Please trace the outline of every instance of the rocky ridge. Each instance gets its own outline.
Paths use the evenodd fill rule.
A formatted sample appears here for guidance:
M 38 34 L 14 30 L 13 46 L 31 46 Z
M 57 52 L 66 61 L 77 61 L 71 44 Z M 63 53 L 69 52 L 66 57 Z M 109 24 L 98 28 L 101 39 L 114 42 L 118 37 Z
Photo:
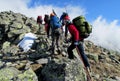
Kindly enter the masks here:
M 40 31 L 35 19 L 33 18 L 29 18 L 24 15 L 20 13 L 15 13 L 11 11 L 0 12 L 0 77 L 0 81 L 86 81 L 86 74 L 84 70 L 83 66 L 80 60 L 76 59 L 79 57 L 77 55 L 77 58 L 73 60 L 68 59 L 66 50 L 69 44 L 62 42 L 62 47 L 66 49 L 63 50 L 63 54 L 56 54 L 54 58 L 50 56 L 50 52 L 51 38 L 48 39 L 44 30 L 44 28 L 40 29 L 43 31 Z M 87 40 L 85 40 L 85 51 L 87 55 L 91 65 L 92 72 L 90 73 L 93 79 L 93 81 L 120 81 L 120 53 L 112 50 L 109 50 L 105 48 L 95 45 L 91 42 Z M 32 49 L 34 50 L 31 50 L 25 53 L 26 52 L 21 52 L 19 47 L 17 47 L 17 45 L 24 35 L 26 33 L 31 31 L 36 31 L 34 32 L 37 36 L 38 38 L 39 39 L 35 40 L 35 44 L 33 48 Z

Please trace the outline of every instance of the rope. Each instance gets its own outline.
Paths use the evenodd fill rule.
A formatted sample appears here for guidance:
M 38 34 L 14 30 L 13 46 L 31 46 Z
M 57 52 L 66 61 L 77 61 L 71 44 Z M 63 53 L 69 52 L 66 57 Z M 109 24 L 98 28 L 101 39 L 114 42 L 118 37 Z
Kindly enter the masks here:
M 85 72 L 86 70 L 87 77 L 87 81 L 92 81 L 92 77 L 91 77 L 89 72 L 87 68 L 86 66 L 85 68 L 85 65 L 83 61 L 83 59 L 79 51 L 77 46 L 76 45 L 76 49 L 81 60 L 84 66 Z

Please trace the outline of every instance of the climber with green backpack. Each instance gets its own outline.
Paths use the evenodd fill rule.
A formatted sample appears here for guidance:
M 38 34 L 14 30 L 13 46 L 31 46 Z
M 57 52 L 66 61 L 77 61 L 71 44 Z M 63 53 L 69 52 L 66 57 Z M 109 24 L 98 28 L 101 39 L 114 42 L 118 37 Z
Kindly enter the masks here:
M 71 41 L 72 42 L 70 46 L 69 46 L 67 50 L 68 54 L 68 58 L 70 59 L 74 59 L 74 57 L 73 50 L 76 49 L 78 53 L 78 55 L 79 55 L 81 60 L 83 63 L 84 64 L 87 75 L 88 81 L 92 81 L 91 78 L 90 73 L 89 75 L 89 71 L 92 69 L 90 69 L 90 65 L 86 55 L 84 51 L 83 43 L 85 38 L 89 37 L 90 33 L 92 32 L 92 28 L 90 24 L 85 20 L 84 16 L 80 16 L 75 18 L 71 21 L 73 21 L 73 24 L 70 20 L 70 19 L 69 15 L 64 16 L 66 17 L 62 17 L 62 21 L 63 23 L 68 29 L 71 35 L 71 38 L 65 42 L 70 42 Z
M 68 29 L 71 35 L 71 39 L 70 39 L 72 43 L 71 44 L 68 48 L 67 50 L 68 54 L 68 58 L 70 59 L 74 59 L 73 50 L 74 48 L 78 48 L 78 49 L 80 53 L 82 58 L 86 68 L 87 66 L 89 69 L 90 65 L 88 61 L 87 57 L 84 51 L 83 43 L 85 38 L 89 36 L 90 32 L 89 34 L 90 30 L 87 34 L 85 32 L 86 36 L 84 38 L 83 32 L 87 31 L 84 29 L 85 28 L 80 28 L 85 30 L 79 31 L 81 30 L 78 30 L 76 26 L 80 27 L 78 24 L 82 22 L 79 22 L 79 17 L 77 21 L 76 17 L 75 20 L 73 18 L 73 24 L 70 20 L 70 17 L 68 15 L 64 17 L 62 19 L 63 23 Z M 85 24 L 81 25 L 82 26 Z

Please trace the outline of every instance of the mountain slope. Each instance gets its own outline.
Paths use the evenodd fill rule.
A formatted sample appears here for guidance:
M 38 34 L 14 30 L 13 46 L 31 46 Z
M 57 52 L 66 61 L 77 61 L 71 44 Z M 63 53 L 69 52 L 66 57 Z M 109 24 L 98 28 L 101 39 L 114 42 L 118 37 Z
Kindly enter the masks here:
M 66 50 L 69 45 L 69 43 L 67 44 L 62 41 L 61 46 L 64 48 L 62 54 L 57 54 L 53 57 L 49 54 L 51 54 L 50 45 L 51 47 L 51 37 L 48 39 L 46 34 L 44 30 L 44 28 L 42 28 L 42 33 L 39 33 L 39 27 L 36 22 L 37 21 L 32 18 L 29 18 L 19 13 L 15 13 L 11 11 L 0 12 L 0 58 L 0 67 L 2 70 L 2 71 L 0 70 L 1 75 L 2 73 L 3 69 L 7 67 L 13 67 L 17 69 L 19 74 L 19 71 L 24 75 L 22 79 L 23 80 L 24 80 L 26 76 L 29 78 L 33 78 L 35 79 L 31 81 L 34 81 L 80 81 L 80 80 L 85 81 L 86 79 L 86 74 L 80 60 L 77 59 L 77 58 L 73 60 L 68 59 Z M 102 80 L 110 81 L 114 81 L 112 80 L 119 81 L 120 79 L 120 53 L 115 51 L 109 50 L 108 50 L 105 48 L 95 45 L 91 42 L 87 40 L 85 40 L 85 51 L 88 57 L 89 61 L 91 65 L 91 69 L 92 69 L 91 75 L 94 81 L 104 81 Z M 27 52 L 26 53 L 21 51 L 21 50 L 17 45 L 20 41 L 24 35 L 26 33 L 31 31 L 36 31 L 34 32 L 37 36 L 38 38 L 39 39 L 35 40 L 34 50 L 31 50 Z M 29 73 L 33 74 L 34 77 L 32 77 L 26 75 L 29 75 Z M 15 81 L 18 81 L 14 78 L 17 77 L 13 75 L 11 79 L 15 79 Z M 17 76 L 19 80 L 21 78 Z M 33 70 L 35 73 L 35 74 L 32 72 Z M 19 75 L 18 74 L 14 73 L 17 75 Z M 37 76 L 38 80 L 36 78 Z M 22 74 L 21 75 L 18 76 L 21 76 Z

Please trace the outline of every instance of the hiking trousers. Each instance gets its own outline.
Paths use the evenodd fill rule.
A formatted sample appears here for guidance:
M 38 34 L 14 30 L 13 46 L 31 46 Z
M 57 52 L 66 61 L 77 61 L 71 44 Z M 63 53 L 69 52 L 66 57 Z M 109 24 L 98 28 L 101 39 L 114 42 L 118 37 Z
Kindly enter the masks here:
M 52 30 L 52 53 L 55 53 L 55 45 L 59 51 L 60 49 L 60 37 L 62 32 L 61 28 L 57 28 L 57 29 Z
M 90 65 L 88 61 L 87 57 L 84 51 L 83 42 L 80 42 L 77 46 L 79 52 L 80 52 L 82 59 L 84 63 L 85 67 L 90 67 Z M 68 48 L 67 50 L 68 54 L 68 58 L 73 59 L 74 58 L 73 51 L 72 51 L 76 46 L 76 44 L 75 46 L 73 41 L 72 43 Z

